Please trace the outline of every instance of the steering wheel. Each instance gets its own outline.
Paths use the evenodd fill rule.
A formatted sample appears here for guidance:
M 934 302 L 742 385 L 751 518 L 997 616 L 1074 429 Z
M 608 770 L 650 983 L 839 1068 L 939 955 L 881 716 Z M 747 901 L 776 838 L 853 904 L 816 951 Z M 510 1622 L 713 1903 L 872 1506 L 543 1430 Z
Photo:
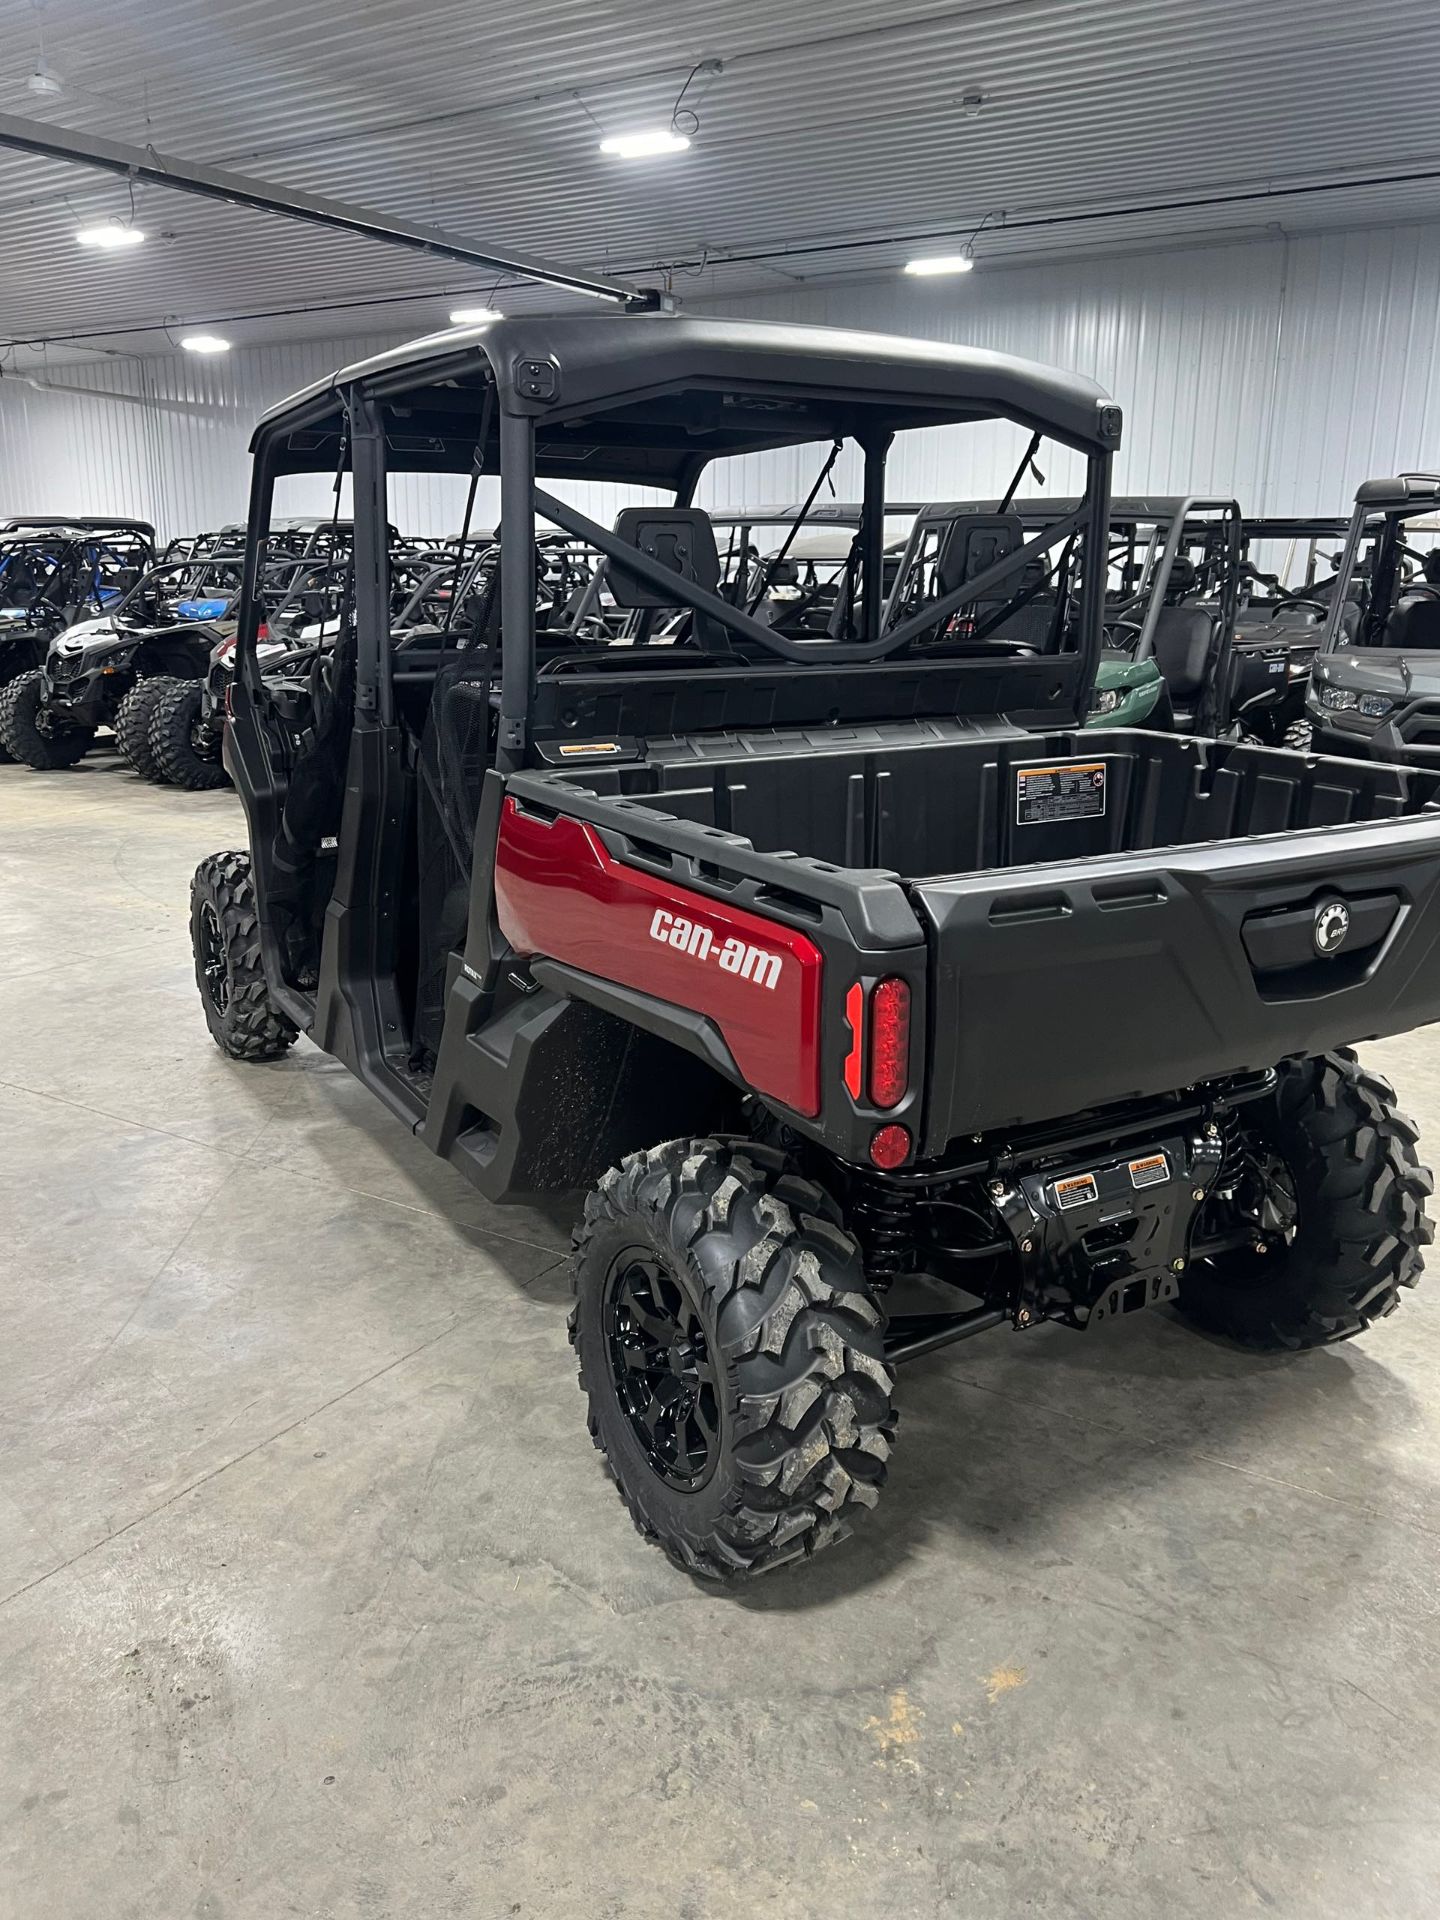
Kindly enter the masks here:
M 1312 607 L 1323 617 L 1329 613 L 1330 603 L 1320 599 L 1296 593 L 1288 595 L 1284 600 L 1269 610 L 1268 619 L 1273 622 L 1278 615 L 1289 610 L 1293 607 Z

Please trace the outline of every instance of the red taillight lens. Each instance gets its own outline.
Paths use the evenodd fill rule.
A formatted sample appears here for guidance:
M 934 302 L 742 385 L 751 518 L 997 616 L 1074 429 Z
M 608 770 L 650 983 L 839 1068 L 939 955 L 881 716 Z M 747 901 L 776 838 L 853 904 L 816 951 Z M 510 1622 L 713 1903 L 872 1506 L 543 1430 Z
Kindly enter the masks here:
M 909 1154 L 911 1146 L 911 1137 L 907 1129 L 897 1123 L 890 1123 L 879 1128 L 872 1138 L 870 1146 L 870 1157 L 873 1164 L 883 1170 L 891 1170 L 903 1164 Z
M 872 1103 L 882 1109 L 893 1108 L 904 1097 L 908 1082 L 910 989 L 902 978 L 892 977 L 878 983 L 871 995 L 870 1030 L 869 1092 Z

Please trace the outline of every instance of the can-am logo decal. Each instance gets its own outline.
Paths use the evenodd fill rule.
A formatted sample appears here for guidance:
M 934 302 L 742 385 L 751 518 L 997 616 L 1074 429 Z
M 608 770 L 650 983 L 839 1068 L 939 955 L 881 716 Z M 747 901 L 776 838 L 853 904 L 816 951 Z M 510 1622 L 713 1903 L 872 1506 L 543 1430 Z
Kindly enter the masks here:
M 718 942 L 714 931 L 707 926 L 663 909 L 655 909 L 649 928 L 651 938 L 702 961 L 715 960 L 722 970 L 773 991 L 780 977 L 782 957 L 732 936 Z
M 1328 956 L 1336 951 L 1345 939 L 1350 927 L 1351 917 L 1348 907 L 1342 901 L 1334 900 L 1323 906 L 1317 911 L 1313 933 L 1316 950 L 1321 956 Z

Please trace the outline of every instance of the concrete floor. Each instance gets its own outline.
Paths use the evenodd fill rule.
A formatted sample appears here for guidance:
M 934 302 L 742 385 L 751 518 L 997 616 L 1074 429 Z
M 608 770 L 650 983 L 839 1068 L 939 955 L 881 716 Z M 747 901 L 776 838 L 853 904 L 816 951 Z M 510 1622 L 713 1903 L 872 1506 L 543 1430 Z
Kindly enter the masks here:
M 201 854 L 243 840 L 234 798 L 155 791 L 103 756 L 66 775 L 0 772 L 0 1914 L 18 1920 L 440 1920 L 963 1915 L 1222 1920 L 1237 1915 L 1428 1917 L 1440 1909 L 1440 1295 L 1421 1292 L 1367 1340 L 1291 1363 L 1244 1358 L 1153 1313 L 1089 1344 L 1059 1330 L 993 1335 L 907 1370 L 892 1484 L 866 1532 L 810 1567 L 729 1599 L 698 1590 L 634 1535 L 590 1448 L 564 1330 L 563 1220 L 487 1206 L 308 1044 L 276 1066 L 232 1066 L 209 1042 L 189 976 L 186 882 Z M 1440 1032 L 1372 1049 L 1440 1149 Z

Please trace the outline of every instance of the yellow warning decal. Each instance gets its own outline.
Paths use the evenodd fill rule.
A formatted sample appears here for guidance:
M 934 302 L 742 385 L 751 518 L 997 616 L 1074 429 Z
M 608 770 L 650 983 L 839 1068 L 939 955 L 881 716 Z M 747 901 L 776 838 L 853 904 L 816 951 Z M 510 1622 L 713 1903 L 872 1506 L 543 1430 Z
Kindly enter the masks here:
M 558 750 L 561 756 L 583 756 L 619 753 L 623 750 L 619 743 L 609 741 L 581 744 L 561 744 Z
M 1097 1183 L 1092 1172 L 1076 1176 L 1072 1176 L 1057 1180 L 1054 1184 L 1055 1200 L 1061 1209 L 1065 1210 L 1094 1202 L 1098 1197 Z
M 1128 1162 L 1128 1169 L 1133 1188 L 1139 1189 L 1166 1182 L 1171 1177 L 1168 1158 L 1162 1150 Z

